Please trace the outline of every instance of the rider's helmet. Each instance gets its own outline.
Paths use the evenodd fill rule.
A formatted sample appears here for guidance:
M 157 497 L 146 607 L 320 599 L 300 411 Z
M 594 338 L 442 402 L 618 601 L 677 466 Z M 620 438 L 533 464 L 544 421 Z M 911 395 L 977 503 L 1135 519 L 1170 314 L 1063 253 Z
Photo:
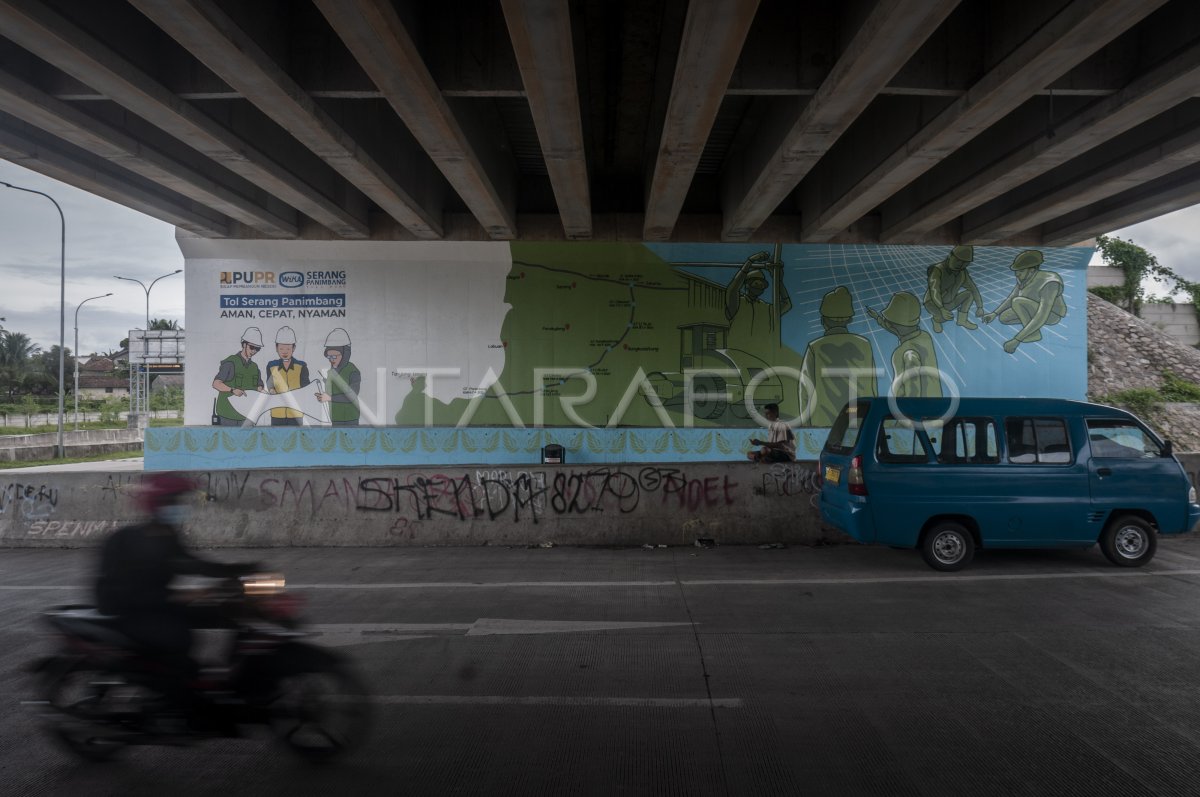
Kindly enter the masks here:
M 142 510 L 157 516 L 163 508 L 177 505 L 183 502 L 188 494 L 196 491 L 198 485 L 192 480 L 177 473 L 155 473 L 144 478 L 137 494 L 137 502 Z

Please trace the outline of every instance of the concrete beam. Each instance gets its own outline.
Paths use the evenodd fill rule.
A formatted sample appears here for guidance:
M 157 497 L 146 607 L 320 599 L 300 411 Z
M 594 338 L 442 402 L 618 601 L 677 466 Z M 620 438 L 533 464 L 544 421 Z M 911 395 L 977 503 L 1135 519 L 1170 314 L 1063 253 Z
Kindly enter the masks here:
M 387 213 L 425 240 L 441 238 L 441 210 L 423 207 L 389 174 L 267 55 L 258 44 L 211 0 L 130 0 L 132 4 L 212 71 L 322 159 Z
M 723 97 L 759 4 L 759 0 L 736 0 L 728 3 L 691 3 L 688 8 L 660 142 L 654 162 L 646 203 L 646 219 L 643 235 L 646 240 L 661 241 L 670 238 L 721 105 Z
M 441 94 L 407 29 L 389 0 L 315 0 L 315 4 L 447 180 L 494 239 L 515 238 L 515 164 L 511 159 L 494 153 L 494 141 L 500 137 L 495 129 L 486 131 L 490 139 L 472 140 Z
M 969 215 L 964 217 L 962 241 L 981 246 L 1008 239 L 1022 232 L 1123 192 L 1135 189 L 1157 179 L 1200 162 L 1200 130 L 1194 130 L 1154 144 L 1127 155 L 1120 160 L 1079 179 L 1073 180 L 1030 201 L 1021 202 L 1008 212 L 975 224 Z
M 1193 97 L 1200 86 L 1200 48 L 1199 44 L 1188 49 L 1133 81 L 1116 93 L 1091 105 L 948 191 L 940 191 L 902 219 L 889 220 L 886 205 L 884 211 L 882 240 L 886 242 L 906 242 L 948 222 L 1024 183 L 1132 129 L 1143 122 Z M 964 232 L 964 240 L 991 241 L 1005 239 L 1040 222 L 1025 223 L 1019 212 L 1004 214 L 1005 222 L 995 219 Z
M 936 165 L 947 153 L 952 152 L 1007 115 L 1036 93 L 1161 6 L 1167 0 L 1074 0 L 1044 25 L 1037 29 L 996 66 L 924 128 L 856 182 L 854 186 L 805 225 L 802 237 L 811 242 L 826 242 Z
M 10 75 L 0 72 L 0 109 L 42 130 L 230 217 L 266 234 L 283 238 L 296 237 L 298 230 L 295 215 L 283 218 L 231 189 L 145 145 L 119 130 L 39 91 L 34 87 Z
M 1200 203 L 1200 167 L 1195 166 L 1194 161 L 1190 167 L 1160 180 L 1115 195 L 1045 225 L 1042 231 L 1043 245 L 1051 246 L 1070 245 L 1105 232 L 1116 230 L 1184 208 Z
M 730 162 L 722 177 L 723 237 L 727 240 L 748 240 L 763 222 L 772 213 L 926 39 L 941 24 L 957 4 L 958 0 L 880 0 L 854 37 L 818 90 L 780 140 L 764 135 L 747 152 Z
M 107 162 L 84 153 L 72 154 L 15 131 L 11 125 L 0 124 L 0 157 L 34 171 L 204 237 L 226 238 L 232 233 L 232 226 L 228 219 L 206 208 L 141 187 L 119 175 Z
M 567 0 L 502 0 L 502 7 L 558 209 L 567 239 L 589 239 L 592 235 L 591 200 L 580 109 L 570 15 Z
M 175 138 L 198 151 L 345 238 L 369 238 L 365 212 L 356 213 L 346 208 L 347 203 L 332 200 L 247 142 L 171 92 L 126 59 L 44 5 L 32 0 L 0 0 L 0 28 L 8 39 Z

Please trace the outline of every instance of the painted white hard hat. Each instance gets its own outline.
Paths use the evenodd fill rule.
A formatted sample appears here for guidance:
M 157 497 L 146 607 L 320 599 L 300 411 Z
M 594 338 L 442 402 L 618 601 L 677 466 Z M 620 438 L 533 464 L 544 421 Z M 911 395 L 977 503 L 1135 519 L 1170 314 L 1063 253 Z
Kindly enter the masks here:
M 297 340 L 294 332 L 290 326 L 283 326 L 277 332 L 276 338 L 275 340 L 276 344 L 286 344 L 295 345 Z
M 335 328 L 329 334 L 326 339 L 324 346 L 326 349 L 339 347 L 350 346 L 351 342 L 347 332 L 342 328 Z
M 263 345 L 261 332 L 258 327 L 250 327 L 246 329 L 241 338 L 242 341 L 250 344 L 261 349 Z

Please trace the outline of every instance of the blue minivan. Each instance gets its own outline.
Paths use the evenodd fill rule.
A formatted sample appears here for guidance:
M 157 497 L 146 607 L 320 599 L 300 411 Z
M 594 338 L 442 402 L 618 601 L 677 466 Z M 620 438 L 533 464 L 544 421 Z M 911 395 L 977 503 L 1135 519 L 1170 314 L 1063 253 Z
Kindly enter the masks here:
M 1043 548 L 1090 547 L 1098 542 L 1107 558 L 1118 566 L 1137 567 L 1153 559 L 1159 534 L 1187 533 L 1200 517 L 1195 490 L 1173 451 L 1135 416 L 1117 408 L 1059 399 L 969 398 L 870 398 L 847 404 L 835 421 L 819 459 L 823 520 L 862 542 L 919 549 L 929 566 L 946 572 L 960 569 L 970 562 L 977 548 Z

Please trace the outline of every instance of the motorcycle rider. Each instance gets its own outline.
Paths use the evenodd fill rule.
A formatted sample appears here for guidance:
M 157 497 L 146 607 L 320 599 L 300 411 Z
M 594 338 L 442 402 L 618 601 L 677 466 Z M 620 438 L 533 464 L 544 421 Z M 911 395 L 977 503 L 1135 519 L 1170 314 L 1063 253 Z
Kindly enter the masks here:
M 161 664 L 165 670 L 163 688 L 168 700 L 191 716 L 196 705 L 196 694 L 192 686 L 200 668 L 190 654 L 194 628 L 212 628 L 224 625 L 220 618 L 200 607 L 172 600 L 171 581 L 177 576 L 235 577 L 262 570 L 256 563 L 225 564 L 196 557 L 183 544 L 181 529 L 189 509 L 188 499 L 197 491 L 195 483 L 178 474 L 158 473 L 145 478 L 137 495 L 139 507 L 150 515 L 147 521 L 121 528 L 107 538 L 100 549 L 99 574 L 94 588 L 99 612 L 117 617 L 114 625 Z

